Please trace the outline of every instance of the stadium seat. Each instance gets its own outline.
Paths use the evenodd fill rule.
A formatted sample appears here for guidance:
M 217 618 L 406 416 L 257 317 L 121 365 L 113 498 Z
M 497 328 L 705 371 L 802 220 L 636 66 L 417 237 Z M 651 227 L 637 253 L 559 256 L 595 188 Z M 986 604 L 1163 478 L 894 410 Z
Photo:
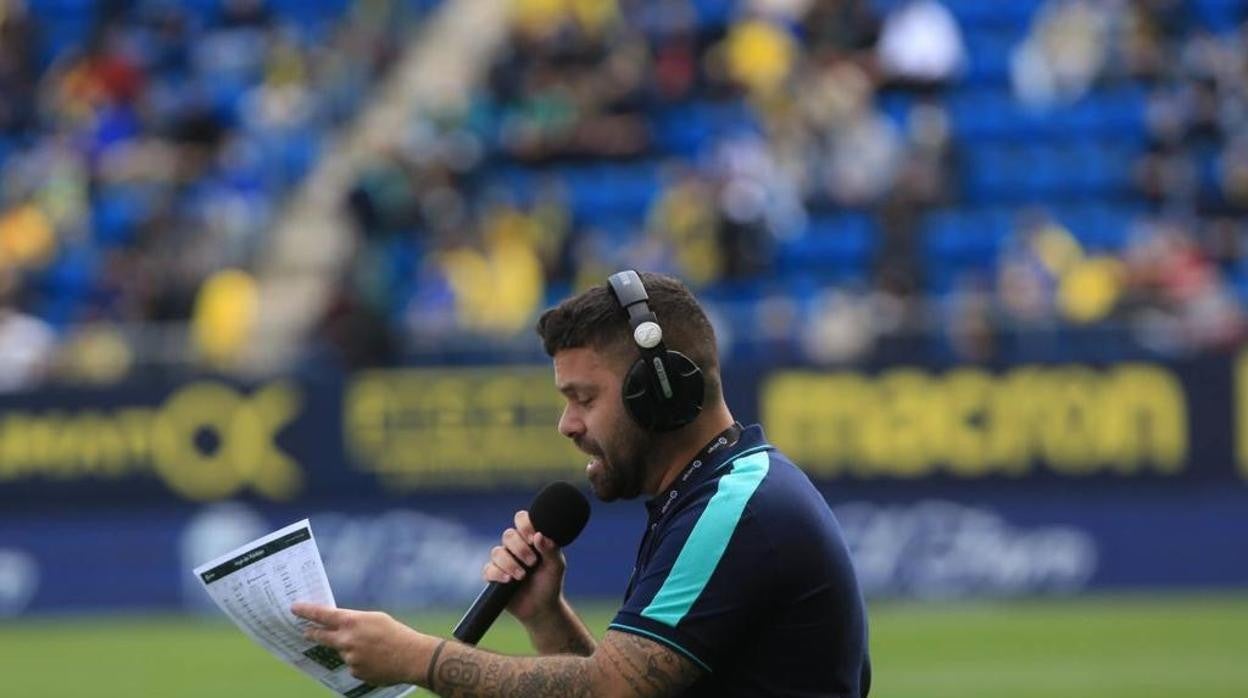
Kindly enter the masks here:
M 1248 7 L 1240 0 L 1192 0 L 1193 11 L 1200 23 L 1215 33 L 1235 32 L 1248 14 Z
M 879 230 L 868 214 L 855 212 L 846 212 L 812 218 L 804 235 L 781 243 L 777 255 L 777 268 L 782 274 L 795 273 L 825 282 L 844 283 L 863 282 L 869 278 L 879 242 Z
M 615 218 L 628 213 L 648 210 L 660 193 L 660 179 L 657 165 L 653 163 L 637 163 L 639 164 L 579 166 L 561 168 L 558 176 L 568 192 L 570 209 L 578 222 L 592 222 Z

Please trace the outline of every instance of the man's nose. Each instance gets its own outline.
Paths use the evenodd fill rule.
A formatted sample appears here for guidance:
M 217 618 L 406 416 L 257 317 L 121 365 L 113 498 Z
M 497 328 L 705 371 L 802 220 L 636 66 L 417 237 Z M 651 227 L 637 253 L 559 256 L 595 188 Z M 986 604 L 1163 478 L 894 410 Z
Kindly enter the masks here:
M 561 415 L 558 425 L 558 429 L 561 434 L 567 438 L 574 439 L 578 436 L 584 433 L 584 423 L 573 411 L 570 406 L 564 409 Z

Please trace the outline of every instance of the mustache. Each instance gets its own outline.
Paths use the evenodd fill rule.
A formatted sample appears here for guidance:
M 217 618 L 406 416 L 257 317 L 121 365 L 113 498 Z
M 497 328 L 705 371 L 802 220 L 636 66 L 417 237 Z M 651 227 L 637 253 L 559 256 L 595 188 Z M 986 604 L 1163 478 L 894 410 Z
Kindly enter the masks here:
M 576 448 L 587 455 L 598 457 L 602 457 L 603 455 L 597 445 L 588 440 L 579 440 L 573 440 Z

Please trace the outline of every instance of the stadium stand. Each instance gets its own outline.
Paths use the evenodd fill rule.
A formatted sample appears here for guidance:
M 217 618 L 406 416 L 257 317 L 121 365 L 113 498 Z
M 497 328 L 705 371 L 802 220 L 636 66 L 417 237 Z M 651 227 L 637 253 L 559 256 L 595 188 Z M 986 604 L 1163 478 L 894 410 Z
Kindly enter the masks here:
M 1172 353 L 1227 345 L 1243 333 L 1242 274 L 1230 250 L 1243 235 L 1242 147 L 1235 136 L 1246 84 L 1243 56 L 1235 53 L 1246 12 L 1242 3 L 1027 1 L 677 2 L 519 3 L 510 43 L 497 59 L 494 76 L 463 114 L 415 117 L 415 132 L 450 136 L 473 153 L 420 151 L 365 174 L 351 201 L 361 229 L 394 280 L 377 308 L 410 343 L 448 326 L 507 336 L 541 304 L 611 268 L 631 265 L 665 269 L 690 280 L 737 320 L 736 350 L 749 352 L 751 336 L 781 335 L 801 345 L 823 289 L 839 290 L 837 307 L 864 305 L 868 326 L 849 330 L 871 336 L 848 354 L 817 352 L 830 360 L 855 360 L 918 332 L 932 337 L 928 351 L 953 358 L 989 358 L 1040 330 L 1108 336 L 1136 351 Z M 523 240 L 542 271 L 501 280 L 489 271 L 499 235 Z M 479 304 L 514 295 L 533 301 L 514 305 L 510 320 L 484 319 Z M 385 204 L 386 177 L 411 177 L 418 195 Z M 784 329 L 760 312 L 760 300 L 795 305 Z M 455 210 L 451 227 L 426 213 Z M 1175 283 L 1186 288 L 1182 300 L 1159 289 Z M 1059 341 L 1042 344 L 1062 349 L 1091 343 Z M 970 326 L 981 338 L 950 337 Z M 517 224 L 498 231 L 498 215 Z M 425 187 L 428 177 L 450 186 Z
M 329 135 L 356 112 L 407 37 L 413 21 L 436 3 L 424 0 L 350 4 L 344 0 L 220 0 L 116 2 L 93 0 L 6 0 L 0 4 L 0 90 L 0 167 L 4 173 L 0 204 L 0 266 L 17 279 L 9 296 L 25 313 L 24 319 L 54 332 L 68 348 L 84 337 L 91 350 L 66 355 L 100 356 L 105 345 L 124 352 L 134 342 L 116 329 L 139 330 L 142 343 L 158 342 L 160 327 L 185 325 L 195 312 L 201 289 L 220 270 L 247 266 L 262 245 L 288 194 L 316 162 Z M 214 286 L 228 296 L 247 288 L 228 281 Z M 96 363 L 83 369 L 112 375 L 107 365 Z
M 627 265 L 676 272 L 700 290 L 736 328 L 728 347 L 740 355 L 786 349 L 826 362 L 870 360 L 919 347 L 935 360 L 1081 356 L 1087 347 L 1115 346 L 1125 354 L 1175 355 L 1230 346 L 1244 335 L 1248 269 L 1241 261 L 1248 199 L 1248 69 L 1242 51 L 1248 8 L 1234 0 L 1095 2 L 1084 0 L 924 0 L 756 1 L 515 0 L 508 39 L 489 76 L 458 111 L 414 112 L 398 146 L 375 154 L 346 197 L 359 248 L 309 346 L 347 366 L 447 357 L 469 346 L 522 346 L 534 311 L 568 291 Z M 7 17 L 3 85 L 19 98 L 1 115 L 7 180 L 3 229 L 37 230 L 55 254 L 24 242 L 26 308 L 58 331 L 96 317 L 123 321 L 184 319 L 209 270 L 240 264 L 255 248 L 289 188 L 314 162 L 323 133 L 351 115 L 402 37 L 392 23 L 336 2 L 141 3 L 125 11 L 81 0 L 49 0 Z M 428 2 L 380 6 L 420 12 Z M 82 119 L 83 91 L 97 96 Z

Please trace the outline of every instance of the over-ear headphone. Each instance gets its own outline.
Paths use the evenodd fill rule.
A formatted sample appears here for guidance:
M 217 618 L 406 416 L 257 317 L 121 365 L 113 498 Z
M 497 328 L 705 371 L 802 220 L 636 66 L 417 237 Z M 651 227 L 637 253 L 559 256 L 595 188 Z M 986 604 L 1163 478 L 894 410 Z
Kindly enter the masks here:
M 631 417 L 645 429 L 658 432 L 675 430 L 693 421 L 702 410 L 705 386 L 702 371 L 691 359 L 679 352 L 667 349 L 663 343 L 663 333 L 656 316 L 648 306 L 648 296 L 638 272 L 626 270 L 611 275 L 608 280 L 609 287 L 622 308 L 627 312 L 633 339 L 641 354 L 626 375 L 622 390 L 623 401 Z

